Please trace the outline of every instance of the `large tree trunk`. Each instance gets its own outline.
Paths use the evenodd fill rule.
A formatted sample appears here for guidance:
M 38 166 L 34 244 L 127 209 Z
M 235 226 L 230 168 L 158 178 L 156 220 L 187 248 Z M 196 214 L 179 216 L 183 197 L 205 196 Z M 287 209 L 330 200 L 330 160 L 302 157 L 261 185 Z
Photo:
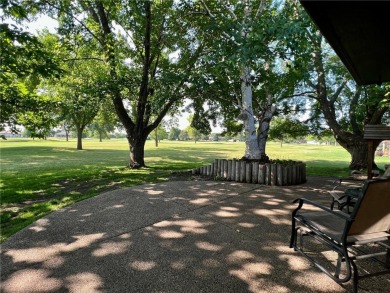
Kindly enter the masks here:
M 368 164 L 368 146 L 367 142 L 359 140 L 355 140 L 357 141 L 353 145 L 348 147 L 347 150 L 351 155 L 352 160 L 349 166 L 350 170 L 359 170 L 367 168 Z
M 258 143 L 257 138 L 254 117 L 253 113 L 252 98 L 252 86 L 250 78 L 250 71 L 251 71 L 249 67 L 245 67 L 242 69 L 241 78 L 242 108 L 240 117 L 239 118 L 243 120 L 244 124 L 245 138 L 245 143 L 246 145 L 244 158 L 249 159 L 261 159 L 261 154 Z
M 145 136 L 136 136 L 132 135 L 132 136 L 128 135 L 128 139 L 130 150 L 130 160 L 129 167 L 134 169 L 138 169 L 144 167 L 145 167 L 144 156 L 144 149 L 147 137 L 147 135 Z
M 271 120 L 264 120 L 259 122 L 258 136 L 257 137 L 261 158 L 260 158 L 262 162 L 269 162 L 269 158 L 266 154 L 265 149 L 266 151 L 266 144 L 268 136 L 270 121 Z
M 351 162 L 349 166 L 350 170 L 357 170 L 366 169 L 368 166 L 369 157 L 368 156 L 368 142 L 361 137 L 356 137 L 352 140 L 350 140 L 350 143 L 346 145 L 342 145 L 343 141 L 339 143 L 350 153 L 351 157 Z M 372 159 L 373 163 L 373 169 L 374 169 L 378 168 L 374 161 L 374 157 L 375 152 L 374 151 L 372 155 L 373 157 Z M 375 145 L 374 143 L 374 149 L 378 146 L 377 142 Z

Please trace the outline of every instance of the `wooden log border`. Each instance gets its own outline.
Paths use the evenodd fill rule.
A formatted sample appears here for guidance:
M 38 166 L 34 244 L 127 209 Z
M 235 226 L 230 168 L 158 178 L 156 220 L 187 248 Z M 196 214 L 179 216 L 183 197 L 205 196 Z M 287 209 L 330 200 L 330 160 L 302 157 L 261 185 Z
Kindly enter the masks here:
M 259 162 L 250 162 L 238 160 L 215 159 L 213 163 L 209 165 L 192 169 L 192 174 L 197 175 L 195 174 L 210 176 L 219 179 L 223 179 L 228 181 L 232 181 L 249 183 L 271 185 L 277 186 L 296 185 L 306 182 L 306 164 L 302 162 L 294 162 L 287 164 L 275 163 L 259 164 Z

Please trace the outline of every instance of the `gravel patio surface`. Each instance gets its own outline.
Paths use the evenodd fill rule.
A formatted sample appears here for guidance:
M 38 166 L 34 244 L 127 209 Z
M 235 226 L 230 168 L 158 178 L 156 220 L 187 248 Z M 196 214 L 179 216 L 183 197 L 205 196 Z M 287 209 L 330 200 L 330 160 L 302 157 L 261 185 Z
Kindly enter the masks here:
M 292 201 L 301 196 L 329 205 L 330 197 L 327 191 L 331 188 L 334 178 L 309 177 L 307 183 L 295 186 L 278 187 L 232 182 L 204 181 L 170 181 L 165 183 L 145 185 L 111 191 L 80 202 L 44 217 L 13 236 L 1 245 L 1 291 L 6 293 L 37 292 L 250 292 L 352 292 L 352 283 L 340 286 L 313 266 L 302 256 L 289 247 L 291 224 L 291 213 L 295 206 Z M 390 292 L 390 275 L 360 281 L 359 292 Z

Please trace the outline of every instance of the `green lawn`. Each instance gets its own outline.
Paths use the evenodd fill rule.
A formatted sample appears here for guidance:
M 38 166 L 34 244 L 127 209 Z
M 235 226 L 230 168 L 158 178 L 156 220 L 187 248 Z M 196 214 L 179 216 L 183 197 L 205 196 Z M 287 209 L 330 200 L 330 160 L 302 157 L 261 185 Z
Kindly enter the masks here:
M 9 139 L 0 142 L 1 166 L 1 176 L 0 180 L 1 194 L 1 241 L 37 219 L 57 209 L 108 190 L 152 182 L 159 182 L 165 180 L 174 171 L 186 170 L 211 163 L 215 158 L 241 158 L 244 151 L 244 142 L 180 142 L 162 141 L 157 149 L 152 141 L 148 141 L 146 145 L 146 156 L 145 160 L 148 168 L 140 170 L 131 170 L 127 168 L 129 152 L 126 140 L 108 140 L 101 142 L 89 138 L 83 141 L 84 150 L 76 151 L 76 141 L 52 140 Z M 278 143 L 270 142 L 267 147 L 267 152 L 271 159 L 287 159 L 298 160 L 307 162 L 307 175 L 340 176 L 346 176 L 348 172 L 349 154 L 340 147 L 311 145 L 292 145 L 284 144 L 282 148 Z M 382 168 L 385 163 L 389 163 L 389 158 L 377 158 L 377 164 Z

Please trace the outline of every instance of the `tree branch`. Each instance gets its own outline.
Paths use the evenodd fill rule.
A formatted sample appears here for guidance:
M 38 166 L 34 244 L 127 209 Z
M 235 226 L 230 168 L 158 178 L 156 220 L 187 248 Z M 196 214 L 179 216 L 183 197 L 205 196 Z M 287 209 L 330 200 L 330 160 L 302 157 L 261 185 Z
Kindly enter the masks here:
M 371 117 L 368 122 L 368 123 L 365 124 L 380 124 L 382 118 L 385 113 L 389 110 L 390 106 L 386 105 L 380 108 L 376 108 L 374 112 L 372 113 Z
M 347 84 L 347 80 L 344 80 L 342 84 L 338 87 L 334 94 L 330 97 L 330 103 L 334 104 L 334 103 L 337 99 L 342 91 L 346 85 Z
M 89 60 L 95 60 L 100 61 L 105 63 L 107 61 L 101 58 L 95 57 L 82 57 L 80 58 L 73 58 L 61 60 L 65 62 L 74 61 Z
M 116 84 L 118 80 L 116 69 L 115 60 L 115 55 L 112 49 L 114 46 L 107 46 L 107 37 L 111 34 L 111 30 L 102 2 L 97 2 L 98 9 L 98 13 L 100 21 L 99 24 L 103 34 L 102 35 L 103 38 L 101 43 L 108 56 L 108 61 L 110 65 L 110 73 L 112 77 L 114 84 Z M 113 89 L 113 98 L 112 98 L 115 109 L 118 116 L 125 128 L 133 131 L 135 125 L 134 123 L 128 114 L 124 105 L 122 97 L 119 88 L 115 85 Z
M 161 50 L 165 34 L 164 35 L 164 31 L 166 20 L 166 19 L 164 16 L 161 25 L 160 32 L 157 43 L 156 48 L 157 46 L 156 53 L 151 55 L 150 60 L 150 64 L 152 64 L 157 54 L 157 58 L 155 63 L 154 68 L 152 71 L 151 78 L 154 78 L 158 67 L 159 61 L 161 54 Z
M 201 2 L 203 6 L 206 11 L 206 15 L 210 17 L 215 19 L 215 15 L 211 13 L 211 11 L 210 9 L 204 1 L 205 0 L 201 0 Z M 232 38 L 229 34 L 224 31 L 223 30 L 222 34 L 228 41 L 232 41 L 235 45 L 240 45 L 239 43 L 232 39 Z M 225 4 L 222 5 L 226 8 L 230 15 L 232 15 L 233 19 L 236 20 L 241 26 L 241 23 L 239 22 L 237 17 L 231 9 Z
M 90 2 L 86 3 L 82 1 L 78 2 L 80 3 L 81 7 L 85 10 L 89 11 L 90 15 L 91 15 L 95 22 L 99 24 L 100 22 L 100 20 L 97 13 L 96 13 L 91 4 Z
M 82 26 L 90 35 L 100 43 L 102 44 L 102 40 L 97 36 L 81 21 L 77 19 L 77 18 L 70 14 L 67 14 L 71 16 L 73 20 L 74 20 Z M 48 6 L 53 8 L 58 11 L 61 11 L 61 9 L 53 4 L 51 1 L 45 1 L 45 2 Z M 89 10 L 88 8 L 87 10 Z
M 127 30 L 123 29 L 123 31 L 124 31 L 126 35 L 133 43 L 135 47 L 137 52 L 139 55 L 142 61 L 143 59 L 144 61 L 144 56 L 142 52 L 143 51 L 139 49 L 139 44 L 136 43 L 134 39 L 131 35 Z M 123 25 L 122 24 L 118 24 L 122 27 L 123 28 Z
M 317 89 L 317 86 L 309 79 L 307 79 L 306 82 L 309 86 L 315 90 Z
M 255 19 L 258 18 L 263 11 L 266 5 L 265 1 L 263 0 L 261 0 L 259 4 L 259 6 L 255 15 Z
M 356 92 L 353 96 L 350 103 L 349 113 L 351 128 L 352 126 L 352 132 L 355 134 L 361 134 L 361 132 L 358 126 L 356 112 L 356 108 L 358 101 L 359 98 L 361 94 L 361 87 L 358 87 L 357 91 Z
M 211 11 L 204 1 L 205 0 L 200 0 L 207 13 L 207 15 L 213 18 L 215 17 L 215 15 L 211 13 Z
M 226 4 L 222 3 L 223 6 L 228 12 L 231 16 L 240 26 L 242 25 L 238 19 L 237 15 L 235 14 L 233 10 L 229 8 Z
M 297 94 L 288 95 L 287 98 L 298 97 L 303 96 L 310 97 L 314 97 L 310 95 L 315 94 L 315 92 L 313 91 L 305 91 L 307 92 L 295 93 Z
M 157 117 L 154 122 L 146 127 L 146 131 L 150 132 L 151 131 L 158 126 L 169 110 L 173 104 L 181 98 L 183 98 L 179 95 L 172 95 L 173 97 L 163 106 L 161 111 L 157 116 Z M 191 75 L 191 72 L 195 63 L 198 59 L 203 50 L 203 46 L 201 44 L 188 62 L 185 76 L 177 85 L 174 90 L 175 93 L 177 93 L 179 88 L 181 88 Z
M 144 2 L 145 8 L 145 15 L 146 21 L 144 39 L 144 44 L 145 56 L 143 66 L 141 84 L 139 90 L 139 94 L 137 106 L 137 118 L 136 125 L 139 125 L 140 123 L 144 123 L 144 117 L 148 95 L 149 95 L 149 74 L 150 66 L 151 44 L 152 17 L 151 6 L 151 2 L 149 1 Z

